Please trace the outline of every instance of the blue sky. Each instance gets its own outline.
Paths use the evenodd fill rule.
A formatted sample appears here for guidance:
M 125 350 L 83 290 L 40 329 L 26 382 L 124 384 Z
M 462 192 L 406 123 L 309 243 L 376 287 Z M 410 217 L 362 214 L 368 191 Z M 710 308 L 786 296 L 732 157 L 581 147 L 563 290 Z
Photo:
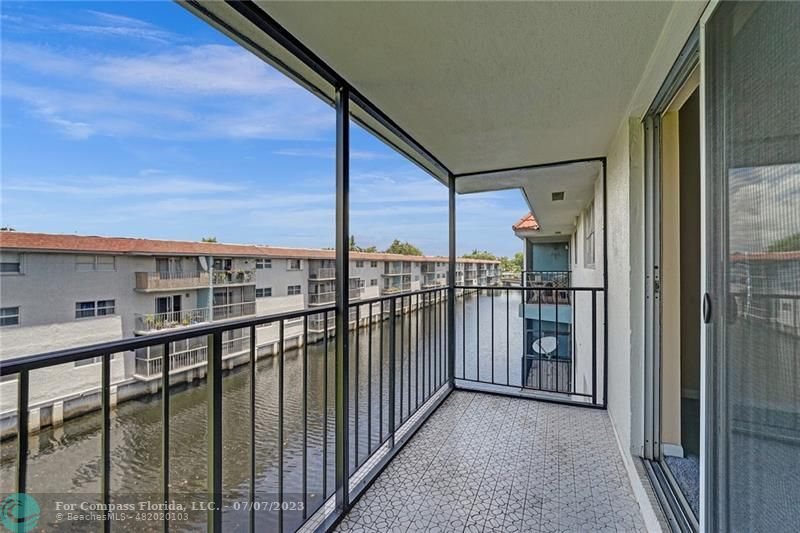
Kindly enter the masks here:
M 311 247 L 334 245 L 334 110 L 176 4 L 168 2 L 18 3 L 2 2 L 2 147 L 0 224 L 17 230 L 195 240 L 212 234 L 221 241 Z M 430 254 L 447 253 L 447 191 L 441 184 L 363 130 L 354 127 L 351 143 L 351 230 L 360 245 L 384 248 L 395 238 L 411 241 Z M 522 248 L 509 226 L 528 210 L 518 190 L 467 196 L 458 198 L 458 253 L 477 248 L 508 256 Z

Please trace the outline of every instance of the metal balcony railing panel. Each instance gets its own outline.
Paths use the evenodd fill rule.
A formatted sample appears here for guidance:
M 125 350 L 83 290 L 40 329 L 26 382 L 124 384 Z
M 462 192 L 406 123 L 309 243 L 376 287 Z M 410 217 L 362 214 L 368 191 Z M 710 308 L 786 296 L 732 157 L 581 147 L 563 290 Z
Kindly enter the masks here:
M 311 268 L 309 275 L 310 279 L 321 280 L 334 280 L 336 277 L 336 272 L 335 268 L 323 267 L 318 268 Z
M 243 302 L 220 305 L 213 306 L 213 320 L 225 320 L 248 316 L 254 315 L 256 312 L 256 301 L 246 301 L 248 302 Z
M 211 314 L 209 308 L 193 309 L 160 313 L 142 314 L 138 313 L 134 314 L 134 318 L 135 322 L 134 329 L 137 333 L 145 333 L 178 327 L 183 327 L 208 322 Z
M 309 294 L 309 305 L 322 305 L 334 303 L 336 298 L 336 291 L 325 291 L 327 292 L 313 293 Z M 363 289 L 359 287 L 350 288 L 348 292 L 348 296 L 351 301 L 359 299 L 363 293 Z
M 538 287 L 498 287 L 457 285 L 457 289 L 462 295 L 457 329 L 456 384 L 479 389 L 498 390 L 510 389 L 543 393 L 550 399 L 595 407 L 605 407 L 605 382 L 606 374 L 604 289 L 596 287 L 567 287 L 558 291 L 565 291 L 566 296 L 548 301 L 553 289 Z
M 126 458 L 112 452 L 111 432 L 116 383 L 112 382 L 111 355 L 156 347 L 157 357 L 136 360 L 137 371 L 160 385 L 160 427 L 161 453 L 158 501 L 180 496 L 170 477 L 176 472 L 170 465 L 174 456 L 170 447 L 170 420 L 178 413 L 170 410 L 171 399 L 180 392 L 162 393 L 170 389 L 170 376 L 187 368 L 201 368 L 206 400 L 206 442 L 195 445 L 207 447 L 209 469 L 202 497 L 225 502 L 222 480 L 223 394 L 244 394 L 243 407 L 245 424 L 225 439 L 239 439 L 245 453 L 225 456 L 224 461 L 247 461 L 245 483 L 246 512 L 230 513 L 219 506 L 203 514 L 203 523 L 219 524 L 224 511 L 226 524 L 243 528 L 256 519 L 255 501 L 277 501 L 274 513 L 258 515 L 258 528 L 269 530 L 296 530 L 332 499 L 336 485 L 332 468 L 336 454 L 348 454 L 353 475 L 345 483 L 353 493 L 362 490 L 446 396 L 448 390 L 446 324 L 447 288 L 369 299 L 349 308 L 358 326 L 349 332 L 353 339 L 349 430 L 353 436 L 348 450 L 338 450 L 332 445 L 333 407 L 339 391 L 331 386 L 336 355 L 329 330 L 310 334 L 309 323 L 312 318 L 326 322 L 334 318 L 334 308 L 330 306 L 269 316 L 239 318 L 178 328 L 111 342 L 0 361 L 0 375 L 17 377 L 16 491 L 26 493 L 29 462 L 37 459 L 28 453 L 30 377 L 37 370 L 99 357 L 100 383 L 95 396 L 99 398 L 99 503 L 112 502 L 111 472 Z M 227 371 L 231 365 L 224 362 L 245 355 L 249 382 L 258 384 L 266 375 L 277 376 L 277 384 L 266 389 L 223 387 L 223 381 L 243 374 Z M 257 422 L 278 431 L 275 437 L 277 464 L 256 469 Z M 265 479 L 278 480 L 276 494 L 264 493 L 261 488 Z M 264 330 L 274 335 L 266 351 L 261 348 Z M 309 385 L 313 375 L 320 378 L 321 391 Z M 191 349 L 177 351 L 175 342 L 191 345 Z M 245 334 L 233 339 L 225 338 L 244 330 Z M 164 372 L 163 361 L 169 361 L 169 372 Z M 257 368 L 272 370 L 257 376 Z M 113 502 L 125 496 L 113 494 Z M 266 400 L 271 407 L 259 407 Z M 191 524 L 201 529 L 206 524 Z
M 212 279 L 213 285 L 218 286 L 230 285 L 249 284 L 255 283 L 255 269 L 248 270 L 219 270 L 213 271 Z

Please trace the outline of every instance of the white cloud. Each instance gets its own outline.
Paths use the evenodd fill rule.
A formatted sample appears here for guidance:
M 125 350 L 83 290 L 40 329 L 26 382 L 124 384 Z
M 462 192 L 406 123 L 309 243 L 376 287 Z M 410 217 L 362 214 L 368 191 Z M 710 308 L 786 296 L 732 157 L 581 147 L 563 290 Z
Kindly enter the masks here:
M 15 68 L 4 68 L 3 98 L 12 98 L 25 103 L 32 114 L 54 126 L 69 139 L 85 139 L 95 135 L 122 137 L 129 136 L 162 139 L 253 139 L 318 140 L 327 135 L 332 136 L 335 120 L 334 112 L 328 106 L 245 50 L 235 45 L 174 46 L 167 51 L 154 54 L 108 54 L 74 48 L 58 50 L 50 47 L 4 42 L 3 63 Z
M 304 91 L 298 85 L 270 67 L 260 59 L 236 45 L 206 44 L 208 45 L 180 46 L 163 53 L 133 56 L 107 56 L 90 65 L 90 74 L 97 81 L 124 88 L 160 92 L 166 91 L 194 96 L 209 94 L 240 95 L 264 95 L 277 91 Z
M 13 191 L 86 197 L 113 197 L 128 198 L 132 196 L 154 196 L 169 194 L 200 194 L 242 191 L 242 185 L 215 182 L 179 176 L 172 176 L 150 171 L 137 177 L 91 176 L 85 177 L 68 177 L 49 179 L 12 178 L 4 180 L 3 191 Z

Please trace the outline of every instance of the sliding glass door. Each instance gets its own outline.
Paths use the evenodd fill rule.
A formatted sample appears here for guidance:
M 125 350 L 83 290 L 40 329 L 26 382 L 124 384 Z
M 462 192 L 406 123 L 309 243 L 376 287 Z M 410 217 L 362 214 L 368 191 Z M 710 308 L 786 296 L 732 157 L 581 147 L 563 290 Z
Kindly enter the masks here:
M 706 529 L 721 531 L 797 531 L 800 526 L 800 2 L 721 3 L 705 25 L 706 199 L 706 295 L 704 314 L 706 321 L 706 478 Z

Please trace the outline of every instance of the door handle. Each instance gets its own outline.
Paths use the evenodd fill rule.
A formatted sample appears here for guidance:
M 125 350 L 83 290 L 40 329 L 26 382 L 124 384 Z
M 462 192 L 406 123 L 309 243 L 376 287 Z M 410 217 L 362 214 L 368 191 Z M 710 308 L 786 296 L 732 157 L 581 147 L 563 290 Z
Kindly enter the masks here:
M 703 297 L 703 320 L 705 324 L 709 324 L 711 322 L 712 312 L 712 304 L 710 295 L 706 292 Z

